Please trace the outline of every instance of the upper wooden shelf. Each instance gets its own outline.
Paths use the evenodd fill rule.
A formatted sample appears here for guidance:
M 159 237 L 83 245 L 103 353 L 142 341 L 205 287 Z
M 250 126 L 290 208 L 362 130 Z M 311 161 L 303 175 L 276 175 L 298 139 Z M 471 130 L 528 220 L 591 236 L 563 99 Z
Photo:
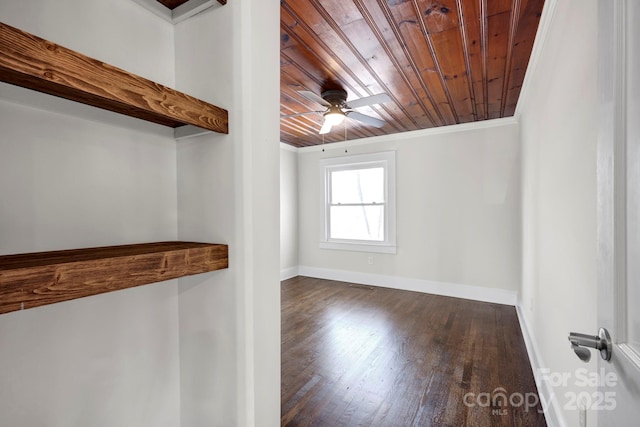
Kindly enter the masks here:
M 228 133 L 228 114 L 226 110 L 167 87 L 86 56 L 0 22 L 0 80 L 9 83 L 134 117 L 174 128 L 186 125 L 191 125 L 221 133 Z
M 152 243 L 35 253 L 0 256 L 0 314 L 74 299 L 216 270 L 228 267 L 228 245 L 186 242 L 160 242 Z

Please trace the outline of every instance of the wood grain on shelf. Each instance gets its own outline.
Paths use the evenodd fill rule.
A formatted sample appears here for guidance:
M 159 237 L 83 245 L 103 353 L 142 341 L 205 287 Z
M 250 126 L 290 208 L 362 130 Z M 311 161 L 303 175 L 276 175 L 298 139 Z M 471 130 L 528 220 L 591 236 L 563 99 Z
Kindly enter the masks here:
M 228 267 L 228 245 L 187 242 L 159 242 L 140 244 L 92 248 L 0 256 L 0 314 L 74 299 L 216 270 Z
M 84 55 L 0 22 L 0 80 L 9 83 L 145 120 L 174 128 L 185 125 L 192 125 L 220 133 L 228 133 L 228 114 L 226 110 L 136 75 Z

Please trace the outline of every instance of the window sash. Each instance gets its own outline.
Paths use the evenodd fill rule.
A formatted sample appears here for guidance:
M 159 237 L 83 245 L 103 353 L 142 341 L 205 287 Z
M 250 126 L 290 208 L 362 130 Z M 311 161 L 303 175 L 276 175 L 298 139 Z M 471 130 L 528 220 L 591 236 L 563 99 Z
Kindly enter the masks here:
M 384 202 L 386 198 L 386 162 L 377 162 L 361 165 L 349 165 L 345 167 L 332 167 L 328 172 L 328 177 L 329 203 L 334 204 L 339 202 L 344 203 L 359 203 Z
M 369 252 L 396 253 L 395 238 L 395 210 L 392 205 L 395 201 L 395 152 L 380 153 L 351 156 L 344 158 L 325 159 L 320 161 L 320 166 L 324 188 L 322 196 L 324 217 L 320 242 L 320 248 L 350 250 Z M 383 179 L 381 184 L 383 188 L 383 200 L 368 201 L 360 203 L 342 203 L 334 202 L 332 191 L 333 172 L 349 170 L 357 171 L 382 167 Z M 382 231 L 377 235 L 375 231 L 367 236 L 375 236 L 371 239 L 345 238 L 346 233 L 338 233 L 339 237 L 331 237 L 336 235 L 332 230 L 332 209 L 341 208 L 363 208 L 372 207 L 379 208 L 380 212 L 377 216 L 382 222 Z M 371 228 L 366 231 L 371 232 Z
M 385 206 L 378 204 L 373 205 L 338 205 L 330 207 L 328 219 L 329 223 L 329 241 L 338 241 L 351 240 L 364 243 L 371 242 L 380 243 L 386 241 L 387 231 Z

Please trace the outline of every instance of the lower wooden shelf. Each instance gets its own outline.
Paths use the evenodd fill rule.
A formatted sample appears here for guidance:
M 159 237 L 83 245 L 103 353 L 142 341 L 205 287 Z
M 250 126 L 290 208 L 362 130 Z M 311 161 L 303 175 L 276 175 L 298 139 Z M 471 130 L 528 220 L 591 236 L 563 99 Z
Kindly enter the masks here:
M 34 253 L 0 256 L 0 314 L 36 307 L 181 277 L 228 268 L 228 245 L 176 241 L 127 245 Z

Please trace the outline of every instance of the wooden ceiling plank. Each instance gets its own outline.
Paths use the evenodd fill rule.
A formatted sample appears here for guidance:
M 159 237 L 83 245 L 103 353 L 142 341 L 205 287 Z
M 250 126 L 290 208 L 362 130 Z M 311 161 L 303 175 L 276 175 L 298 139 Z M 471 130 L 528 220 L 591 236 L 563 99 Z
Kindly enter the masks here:
M 428 49 L 434 63 L 434 65 L 448 101 L 451 110 L 454 116 L 455 123 L 460 123 L 459 117 L 457 112 L 443 72 L 436 53 L 431 36 L 429 33 L 428 28 L 419 6 L 417 0 L 411 0 L 419 24 L 423 34 L 423 36 L 427 43 Z
M 384 49 L 387 56 L 391 61 L 395 68 L 395 72 L 399 75 L 411 92 L 417 104 L 419 104 L 423 112 L 428 118 L 430 123 L 430 127 L 435 126 L 437 122 L 432 115 L 430 110 L 425 104 L 421 97 L 417 93 L 405 70 L 404 72 L 405 67 L 400 64 L 400 60 L 395 55 L 381 31 L 373 16 L 365 6 L 362 0 L 354 0 L 354 3 L 365 20 L 373 32 L 380 45 Z M 427 92 L 424 82 L 419 78 L 419 74 L 416 73 L 425 93 Z
M 364 83 L 349 78 L 352 74 L 348 72 L 345 64 L 329 51 L 323 48 L 322 53 L 313 47 L 317 42 L 315 34 L 305 23 L 300 21 L 299 17 L 283 12 L 281 16 L 281 32 L 281 57 L 303 70 L 316 85 L 315 87 L 308 86 L 304 88 L 315 93 L 320 93 L 327 81 L 338 79 L 348 93 L 350 97 L 360 97 L 365 91 L 359 89 Z
M 306 136 L 310 134 L 318 134 L 319 130 L 319 127 L 311 126 L 307 126 L 301 125 L 302 121 L 296 121 L 285 119 L 281 119 L 281 125 L 283 129 L 289 129 L 291 133 L 300 136 Z
M 489 111 L 488 110 L 489 119 L 493 119 L 502 117 L 503 89 L 506 83 L 506 68 L 509 39 L 509 32 L 504 30 L 510 28 L 512 0 L 500 0 L 489 2 L 487 16 L 488 48 L 488 78 L 487 87 Z
M 458 115 L 458 119 L 462 122 L 467 121 L 473 116 L 473 108 L 471 104 L 471 95 L 469 91 L 468 77 L 466 73 L 465 61 L 463 52 L 462 41 L 458 27 L 437 33 L 432 36 L 432 42 L 434 50 L 439 62 L 451 100 Z
M 477 109 L 475 92 L 473 82 L 473 74 L 471 66 L 471 60 L 469 50 L 469 41 L 467 33 L 467 25 L 465 19 L 465 15 L 462 0 L 456 0 L 456 7 L 459 16 L 458 25 L 459 30 L 462 41 L 463 53 L 467 78 L 468 88 L 470 96 L 470 100 L 472 105 L 472 110 L 474 121 L 478 120 L 478 109 Z
M 488 78 L 490 82 L 496 79 L 503 79 L 505 76 L 505 65 L 507 58 L 509 39 L 509 33 L 508 29 L 511 21 L 511 14 L 508 12 L 499 14 L 495 14 L 488 17 L 487 26 L 489 36 L 488 41 Z
M 319 45 L 325 52 L 334 52 L 308 25 L 287 3 L 282 3 L 281 6 L 286 12 L 291 15 L 296 23 L 296 27 L 302 28 L 307 35 L 313 39 L 313 43 Z M 366 97 L 375 94 L 371 89 L 371 85 L 362 82 L 360 76 L 355 74 L 352 68 L 347 66 L 338 55 L 330 55 L 338 64 L 341 69 L 354 80 L 357 84 L 361 86 Z M 380 107 L 389 114 L 394 119 L 388 122 L 399 131 L 406 130 L 406 128 L 400 128 L 396 126 L 403 121 L 392 111 L 396 108 L 402 112 L 397 103 L 392 106 L 384 104 Z M 333 74 L 335 79 L 343 74 L 336 70 Z M 292 36 L 297 36 L 298 32 L 291 32 Z M 298 42 L 304 43 L 300 37 L 298 37 Z M 307 49 L 312 50 L 310 46 L 307 43 Z M 323 65 L 330 69 L 332 69 L 325 63 Z M 354 92 L 356 90 L 352 88 Z M 358 96 L 362 96 L 360 93 Z
M 491 16 L 508 12 L 512 9 L 512 4 L 513 0 L 489 0 L 487 3 L 487 17 L 491 17 Z
M 308 112 L 323 111 L 324 109 L 316 104 L 313 104 L 303 96 L 299 95 L 297 91 L 289 92 L 281 91 L 281 115 L 287 115 Z M 318 123 L 320 120 L 320 114 L 315 115 L 311 114 L 309 116 L 312 118 L 318 116 Z M 289 75 L 286 71 L 282 69 L 282 75 Z M 292 87 L 300 87 L 296 84 L 291 84 Z M 285 84 L 285 79 L 281 81 Z M 287 77 L 287 82 L 290 81 Z
M 381 129 L 375 129 L 347 120 L 347 139 L 400 132 L 414 129 L 501 117 L 512 115 L 515 110 L 532 48 L 544 0 L 281 0 L 281 115 L 318 109 L 314 104 L 298 94 L 297 90 L 305 89 L 318 93 L 331 87 L 342 87 L 347 91 L 349 99 L 385 92 L 393 96 L 393 103 L 359 109 L 363 113 L 381 117 L 390 124 Z M 316 133 L 323 117 L 305 115 L 283 120 L 281 127 L 281 140 L 298 147 L 322 144 L 322 138 Z M 343 127 L 325 136 L 324 143 L 344 142 Z
M 313 132 L 318 133 L 320 129 L 320 125 L 314 120 L 314 114 L 307 115 L 294 117 L 281 118 L 280 121 L 282 124 L 287 126 L 293 129 L 296 129 L 304 133 L 309 132 Z M 318 115 L 319 118 L 323 116 Z
M 501 111 L 503 88 L 505 77 L 505 66 L 507 59 L 509 36 L 508 30 L 511 19 L 511 15 L 508 11 L 489 16 L 487 21 L 489 38 L 488 49 L 488 87 L 489 119 L 501 118 Z
M 394 3 L 393 7 L 389 8 L 392 18 L 393 25 L 398 28 L 403 42 L 416 65 L 416 69 L 418 69 L 420 78 L 425 82 L 425 86 L 429 88 L 429 92 L 432 96 L 432 102 L 437 111 L 444 125 L 455 124 L 455 117 L 449 105 L 444 88 L 441 81 L 437 75 L 437 71 L 432 56 L 427 53 L 429 48 L 419 24 L 419 17 L 416 16 L 414 7 L 409 0 L 408 2 Z
M 297 117 L 303 117 L 310 121 L 316 122 L 320 121 L 321 113 L 315 113 L 321 109 L 310 107 L 308 107 L 300 101 L 291 98 L 289 94 L 281 93 L 281 116 L 296 114 L 307 113 L 309 114 L 294 116 L 289 118 L 294 119 Z M 302 105 L 302 107 L 298 107 L 298 104 Z M 318 120 L 314 120 L 315 117 Z
M 281 67 L 288 65 L 282 62 L 287 62 L 292 65 L 297 66 L 305 72 L 310 79 L 316 82 L 320 82 L 318 88 L 321 87 L 322 83 L 329 78 L 327 74 L 324 70 L 323 64 L 309 60 L 307 52 L 304 45 L 302 45 L 296 41 L 291 47 L 281 50 Z M 290 40 L 295 41 L 295 37 L 288 36 Z
M 315 93 L 320 93 L 320 89 L 326 79 L 313 74 L 309 70 L 309 68 L 305 66 L 304 62 L 297 59 L 288 55 L 288 53 L 295 53 L 295 51 L 281 52 L 281 58 L 286 59 L 287 63 L 281 65 L 281 69 L 286 73 L 287 69 L 292 81 L 286 84 L 285 88 L 295 88 L 295 94 L 300 90 L 308 90 Z M 305 99 L 305 104 L 314 106 L 314 109 L 319 109 L 319 105 L 311 102 L 311 101 L 304 97 L 295 96 L 294 99 Z
M 525 74 L 529 61 L 544 4 L 544 0 L 522 0 L 521 5 L 520 19 L 514 43 L 513 52 L 513 62 L 511 68 L 511 82 L 509 86 L 505 110 L 505 114 L 513 115 L 515 111 Z
M 306 75 L 303 69 L 295 62 L 285 67 L 281 68 L 281 85 L 283 82 L 286 86 L 297 87 L 304 87 L 300 81 L 300 77 L 304 78 Z M 284 119 L 288 123 L 293 123 L 304 124 L 307 128 L 307 132 L 318 133 L 322 123 L 322 115 L 307 115 L 294 118 Z M 302 111 L 316 111 L 323 108 L 318 105 L 314 104 L 304 97 L 295 91 L 284 94 L 289 98 L 293 100 L 298 104 L 303 105 Z M 379 132 L 374 133 L 370 127 L 353 121 L 348 121 L 352 126 L 352 132 L 361 137 L 372 136 L 379 134 Z M 301 109 L 288 107 L 286 108 L 291 112 L 297 112 Z M 291 103 L 286 104 L 291 106 Z
M 302 88 L 320 93 L 318 89 L 322 87 L 323 82 L 318 80 L 313 76 L 304 68 L 300 65 L 298 61 L 290 60 L 285 52 L 280 55 L 289 61 L 291 65 L 289 68 L 294 73 L 292 74 L 286 72 L 285 67 L 281 67 L 281 83 L 282 81 L 282 77 L 287 75 L 292 78 L 293 84 L 292 86 Z M 302 97 L 295 91 L 290 94 L 293 99 L 303 100 L 307 106 L 307 110 L 317 110 L 320 106 L 313 104 L 308 104 L 309 102 L 306 98 Z M 310 80 L 315 82 L 315 86 L 313 87 L 307 83 Z M 348 87 L 349 83 L 342 82 L 343 87 Z M 374 110 L 377 115 L 379 115 L 378 106 Z M 359 127 L 366 126 L 359 124 L 355 127 Z M 291 85 L 285 84 L 286 88 Z M 393 126 L 394 121 L 390 121 Z M 318 123 L 318 128 L 321 126 Z
M 432 36 L 442 32 L 446 32 L 457 28 L 458 24 L 457 19 L 458 18 L 456 0 L 441 0 L 437 1 L 429 0 L 417 0 L 417 4 L 420 11 L 419 15 L 424 17 L 429 20 L 429 31 Z
M 400 77 L 411 94 L 411 102 L 404 102 L 410 109 L 413 104 L 421 111 L 410 112 L 415 119 L 421 115 L 426 115 L 429 119 L 428 127 L 434 126 L 435 122 L 428 108 L 424 103 L 422 99 L 416 92 L 409 78 L 399 60 L 394 54 L 373 17 L 365 7 L 361 0 L 354 0 L 354 3 L 363 17 L 366 24 L 371 30 L 377 41 L 376 45 L 384 51 L 384 58 L 387 58 L 393 67 L 393 72 L 391 67 L 387 67 L 383 64 L 378 65 L 383 71 L 378 73 L 385 82 L 389 85 L 393 84 L 396 76 Z M 382 60 L 375 53 L 370 62 L 376 64 Z M 416 123 L 418 127 L 426 126 L 421 123 Z M 397 91 L 394 95 L 398 97 Z
M 316 9 L 307 1 L 294 2 L 295 9 L 287 2 L 281 4 L 281 16 L 288 26 L 291 35 L 296 35 L 299 43 L 302 43 L 309 54 L 318 60 L 319 66 L 326 74 L 327 80 L 339 79 L 346 80 L 350 78 L 355 91 L 348 96 L 360 97 L 367 96 L 382 91 L 374 78 L 363 66 L 343 42 L 338 35 L 333 32 L 333 28 L 327 23 Z
M 487 0 L 480 0 L 480 20 L 481 34 L 482 76 L 483 100 L 484 118 L 485 120 L 489 118 L 489 113 L 488 82 L 488 45 L 487 22 Z
M 485 113 L 484 106 L 483 73 L 483 58 L 480 13 L 480 5 L 478 0 L 462 0 L 463 12 L 461 19 L 463 19 L 468 41 L 466 47 L 469 53 L 470 66 L 471 70 L 471 82 L 475 98 L 475 102 L 477 113 L 477 120 L 484 120 Z
M 341 68 L 334 69 L 331 65 L 325 62 L 321 57 L 317 69 L 323 71 L 320 73 L 311 73 L 306 65 L 304 60 L 301 60 L 298 50 L 282 52 L 281 56 L 291 62 L 290 66 L 283 65 L 280 69 L 297 69 L 291 73 L 296 75 L 295 82 L 300 87 L 295 90 L 308 90 L 319 95 L 324 90 L 328 83 L 332 86 L 338 85 L 348 93 L 348 99 L 358 98 L 360 92 L 361 82 L 353 81 L 349 72 Z M 299 39 L 300 43 L 307 47 L 307 43 L 303 39 Z M 293 35 L 292 39 L 297 38 L 299 35 Z
M 447 124 L 441 113 L 436 102 L 419 69 L 413 56 L 409 50 L 405 39 L 390 9 L 387 1 L 383 0 L 377 0 L 377 3 L 380 9 L 383 13 L 397 41 L 403 52 L 405 57 L 417 79 L 433 111 L 438 117 L 439 124 L 434 120 L 432 112 L 428 117 L 434 126 Z M 415 90 L 411 84 L 410 86 L 415 98 L 424 105 L 422 98 Z M 422 107 L 426 109 L 426 106 Z
M 383 90 L 385 92 L 393 99 L 395 103 L 413 125 L 414 129 L 418 129 L 419 126 L 413 117 L 407 111 L 405 106 L 395 97 L 394 92 L 390 89 L 386 83 L 381 80 L 366 60 L 362 56 L 354 44 L 338 26 L 332 17 L 320 3 L 318 0 L 309 0 L 309 1 L 323 17 L 326 22 L 330 25 L 346 46 L 348 46 L 352 53 L 374 78 Z
M 315 105 L 305 98 L 299 95 L 295 89 L 289 93 L 285 92 L 286 98 L 285 100 L 287 107 L 286 114 L 291 114 L 296 112 L 313 111 L 318 111 L 322 109 L 319 105 Z M 306 116 L 300 116 L 293 118 L 281 119 L 281 123 L 297 124 L 299 126 L 304 126 L 307 132 L 317 133 L 321 126 L 321 115 L 310 115 Z M 298 67 L 293 63 L 288 66 L 281 68 L 281 87 L 286 86 L 290 87 L 301 88 L 301 84 L 293 77 L 291 76 L 290 71 L 299 72 Z M 290 99 L 293 102 L 286 102 Z M 281 94 L 281 99 L 284 97 Z
M 520 17 L 520 7 L 521 3 L 520 0 L 513 0 L 513 5 L 510 14 L 509 36 L 508 37 L 506 57 L 504 72 L 504 76 L 501 99 L 500 117 L 504 117 L 509 87 L 512 68 L 513 54 L 513 50 Z

